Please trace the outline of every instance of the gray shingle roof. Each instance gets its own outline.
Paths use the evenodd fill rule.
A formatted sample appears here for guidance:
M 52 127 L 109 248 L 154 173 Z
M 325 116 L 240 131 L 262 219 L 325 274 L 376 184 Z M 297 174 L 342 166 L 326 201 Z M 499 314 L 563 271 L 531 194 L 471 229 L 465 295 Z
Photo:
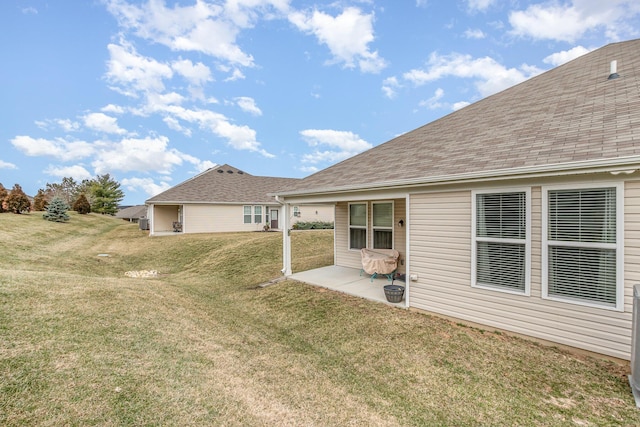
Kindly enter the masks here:
M 494 171 L 591 160 L 599 160 L 640 155 L 640 39 L 608 45 L 485 99 L 314 174 L 300 181 L 293 190 L 280 192 L 293 194 L 329 189 L 351 188 L 358 185 L 415 179 L 426 179 L 466 173 L 490 173 Z M 612 60 L 617 60 L 618 79 L 608 80 Z
M 268 195 L 279 189 L 287 189 L 301 179 L 257 176 L 249 174 L 226 164 L 211 168 L 204 172 L 169 189 L 147 200 L 146 203 L 207 203 L 230 204 L 266 204 L 275 203 L 275 197 Z
M 137 206 L 132 206 L 119 210 L 115 215 L 116 218 L 120 218 L 127 219 L 137 218 L 137 219 L 146 217 L 147 213 L 147 206 L 143 205 L 135 205 Z

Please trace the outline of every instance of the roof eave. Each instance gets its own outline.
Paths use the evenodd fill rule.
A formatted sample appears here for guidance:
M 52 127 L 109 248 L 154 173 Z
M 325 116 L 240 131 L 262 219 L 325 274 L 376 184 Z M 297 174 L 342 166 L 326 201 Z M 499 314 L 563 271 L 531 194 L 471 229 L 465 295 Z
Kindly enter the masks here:
M 320 195 L 334 193 L 344 193 L 362 191 L 386 190 L 395 188 L 406 187 L 428 186 L 448 184 L 458 184 L 481 181 L 491 181 L 509 178 L 526 178 L 556 176 L 562 176 L 588 173 L 609 172 L 615 174 L 626 174 L 631 173 L 640 168 L 640 156 L 629 156 L 616 158 L 601 159 L 541 165 L 485 171 L 478 171 L 444 175 L 413 178 L 404 180 L 396 180 L 343 186 L 319 188 L 276 193 L 277 197 L 291 197 L 307 195 Z

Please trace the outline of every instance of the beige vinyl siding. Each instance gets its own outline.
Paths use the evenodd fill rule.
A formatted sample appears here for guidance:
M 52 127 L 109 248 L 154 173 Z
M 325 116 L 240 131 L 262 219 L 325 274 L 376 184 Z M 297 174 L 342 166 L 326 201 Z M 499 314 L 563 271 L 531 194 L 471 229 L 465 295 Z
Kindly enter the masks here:
M 299 208 L 300 216 L 291 218 L 293 222 L 334 222 L 334 205 L 300 205 Z
M 178 213 L 179 205 L 170 205 L 166 206 L 160 205 L 153 205 L 153 215 L 151 227 L 153 228 L 153 232 L 160 232 L 173 231 L 173 222 L 178 221 Z
M 222 205 L 200 204 L 190 204 L 184 206 L 184 224 L 185 222 L 184 233 L 236 232 L 245 231 L 261 231 L 265 223 L 259 224 L 254 223 L 248 224 L 243 224 L 243 205 Z M 252 222 L 253 220 L 253 209 L 252 211 Z
M 400 254 L 398 269 L 398 273 L 405 273 L 406 269 L 406 232 L 407 228 L 406 207 L 406 199 L 394 199 L 394 247 Z M 402 219 L 404 223 L 402 227 L 399 226 L 398 221 Z
M 336 265 L 354 268 L 362 268 L 360 251 L 348 249 L 348 235 L 349 231 L 348 222 L 348 203 L 344 202 L 336 204 L 335 215 L 335 251 Z
M 348 202 L 339 202 L 335 208 L 335 237 L 336 265 L 360 269 L 362 266 L 360 250 L 348 250 Z M 405 199 L 393 199 L 394 205 L 394 227 L 393 231 L 394 247 L 400 254 L 401 264 L 398 265 L 398 272 L 404 273 L 406 264 L 405 256 L 406 254 L 406 232 L 407 228 L 406 207 L 406 203 Z M 371 216 L 372 214 L 371 201 L 357 203 L 367 203 L 368 207 L 368 246 L 371 247 L 372 225 Z M 402 218 L 404 221 L 404 226 L 400 227 L 397 222 Z M 376 202 L 383 201 L 387 201 L 375 199 Z
M 625 224 L 627 237 L 625 241 L 631 254 L 626 253 L 626 304 L 624 312 L 541 299 L 541 223 L 542 219 L 541 190 L 540 186 L 532 186 L 531 251 L 531 296 L 525 296 L 471 287 L 471 191 L 462 191 L 412 195 L 410 200 L 411 216 L 411 274 L 418 274 L 418 280 L 410 283 L 410 303 L 413 307 L 456 318 L 625 359 L 630 359 L 631 285 L 640 279 L 638 260 L 640 253 L 640 222 L 630 219 Z M 628 183 L 626 190 L 626 217 L 632 216 L 631 211 L 640 211 L 640 185 Z

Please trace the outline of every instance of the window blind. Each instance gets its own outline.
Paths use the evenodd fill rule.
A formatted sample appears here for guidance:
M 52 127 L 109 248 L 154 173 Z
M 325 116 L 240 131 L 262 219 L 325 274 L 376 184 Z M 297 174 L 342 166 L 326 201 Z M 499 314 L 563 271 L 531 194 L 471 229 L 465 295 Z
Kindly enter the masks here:
M 526 248 L 526 192 L 510 192 L 498 193 L 476 194 L 476 215 L 475 219 L 476 231 L 476 244 L 475 277 L 476 285 L 501 288 L 521 292 L 526 292 L 526 265 L 527 261 Z
M 616 188 L 596 188 L 589 189 L 554 190 L 548 192 L 548 282 L 547 289 L 548 295 L 616 306 L 616 266 Z

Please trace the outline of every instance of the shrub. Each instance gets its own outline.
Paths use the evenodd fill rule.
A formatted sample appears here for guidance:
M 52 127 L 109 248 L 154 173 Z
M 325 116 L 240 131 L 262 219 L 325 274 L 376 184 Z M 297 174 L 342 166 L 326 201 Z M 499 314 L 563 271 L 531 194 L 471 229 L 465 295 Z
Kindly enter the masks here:
M 8 195 L 8 192 L 4 186 L 0 183 L 0 213 L 5 212 L 6 210 L 5 200 Z
M 29 199 L 22 189 L 20 185 L 15 184 L 9 194 L 5 199 L 6 208 L 7 210 L 16 214 L 20 214 L 24 212 L 29 212 L 31 208 L 31 203 Z
M 45 193 L 44 190 L 40 189 L 39 188 L 38 192 L 34 198 L 34 200 L 33 207 L 34 211 L 44 211 L 46 208 L 48 204 L 47 198 Z
M 60 197 L 55 197 L 50 203 L 47 207 L 47 211 L 43 214 L 43 218 L 50 221 L 61 222 L 65 222 L 69 219 L 69 215 L 65 212 L 70 208 Z
M 72 209 L 80 214 L 87 214 L 91 212 L 91 206 L 88 200 L 84 194 L 81 194 L 76 201 L 75 201 Z
M 305 222 L 301 221 L 294 224 L 292 228 L 295 230 L 299 230 L 320 229 L 334 229 L 334 222 L 327 222 L 317 221 Z

